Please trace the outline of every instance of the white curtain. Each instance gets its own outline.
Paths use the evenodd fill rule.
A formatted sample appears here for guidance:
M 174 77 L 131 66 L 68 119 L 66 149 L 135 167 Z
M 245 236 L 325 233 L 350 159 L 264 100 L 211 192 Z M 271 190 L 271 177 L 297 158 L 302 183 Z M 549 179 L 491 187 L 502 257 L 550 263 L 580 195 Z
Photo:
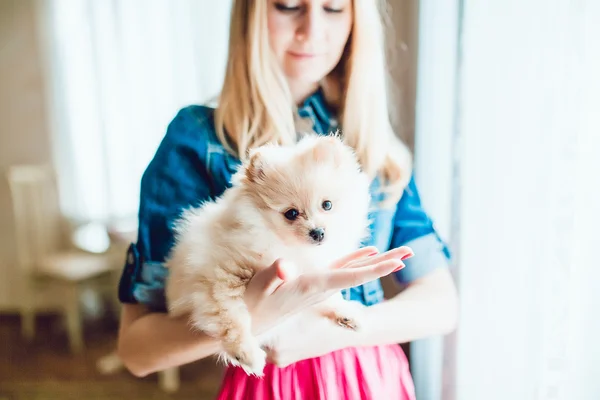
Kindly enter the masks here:
M 600 399 L 600 324 L 598 318 L 600 307 L 600 279 L 597 250 L 600 221 L 600 3 L 596 0 L 508 0 L 492 2 L 466 0 L 464 4 L 460 116 L 461 145 L 458 153 L 461 166 L 462 189 L 460 207 L 460 283 L 462 298 L 462 318 L 457 347 L 457 400 L 529 399 L 586 400 Z
M 420 352 L 431 358 L 413 360 L 419 400 L 543 399 L 586 400 L 599 399 L 600 325 L 597 314 L 600 309 L 600 277 L 597 250 L 600 222 L 600 2 L 593 0 L 509 0 L 490 2 L 464 0 L 459 4 L 431 0 L 422 2 L 421 13 L 419 111 L 422 122 L 417 131 L 418 180 L 424 189 L 423 198 L 454 244 L 461 301 L 461 318 L 455 341 L 448 340 L 444 357 L 438 342 L 432 341 Z M 458 78 L 456 87 L 452 85 L 453 57 L 449 50 L 458 52 Z M 459 16 L 459 46 L 454 47 L 452 36 L 453 19 Z M 458 101 L 448 102 L 453 89 Z M 445 3 L 448 13 L 440 13 L 441 3 Z M 441 358 L 449 359 L 441 369 Z M 455 109 L 455 118 L 446 118 Z M 450 217 L 446 208 L 453 204 Z
M 460 325 L 456 334 L 447 339 L 444 347 L 438 338 L 414 343 L 413 365 L 418 400 L 539 400 L 600 400 L 600 320 L 600 271 L 597 251 L 600 222 L 600 2 L 596 0 L 546 0 L 460 1 L 424 0 L 420 7 L 420 46 L 416 151 L 418 180 L 423 192 L 423 201 L 453 245 L 461 303 Z
M 435 221 L 437 231 L 455 249 L 457 242 L 457 238 L 453 228 L 455 221 L 452 213 L 456 182 L 453 151 L 456 134 L 456 82 L 458 59 L 459 0 L 423 0 L 419 2 L 418 59 L 415 150 L 415 179 L 418 185 L 424 207 Z M 411 342 L 411 368 L 418 400 L 440 400 L 445 382 L 453 380 L 452 371 L 444 368 L 444 339 L 440 336 Z
M 231 1 L 187 0 L 49 0 L 42 3 L 43 33 L 46 43 L 48 62 L 56 162 L 60 175 L 62 208 L 70 218 L 85 221 L 101 221 L 135 217 L 138 205 L 140 177 L 166 131 L 167 125 L 181 107 L 205 102 L 216 95 L 222 82 L 226 58 Z

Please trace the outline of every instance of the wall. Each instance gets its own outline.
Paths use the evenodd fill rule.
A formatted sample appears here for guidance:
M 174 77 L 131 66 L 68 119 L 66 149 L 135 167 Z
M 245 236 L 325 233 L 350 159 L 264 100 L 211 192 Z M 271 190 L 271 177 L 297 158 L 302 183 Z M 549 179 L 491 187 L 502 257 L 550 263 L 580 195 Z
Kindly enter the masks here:
M 388 45 L 391 53 L 390 62 L 391 74 L 397 89 L 396 99 L 397 105 L 394 110 L 397 114 L 398 121 L 397 132 L 404 141 L 408 144 L 411 150 L 414 146 L 415 120 L 416 89 L 418 46 L 418 16 L 419 4 L 418 0 L 388 0 L 390 12 L 390 20 L 391 28 L 390 32 L 391 38 Z
M 391 36 L 388 40 L 391 52 L 390 63 L 391 75 L 397 91 L 395 98 L 398 106 L 390 111 L 397 114 L 398 122 L 396 129 L 398 134 L 410 148 L 414 149 L 416 91 L 418 44 L 418 0 L 388 0 L 390 12 L 389 21 L 391 28 L 389 32 Z M 399 290 L 398 286 L 391 277 L 385 277 L 382 282 L 386 296 L 390 297 L 396 294 Z
M 51 149 L 48 131 L 48 121 L 45 105 L 45 90 L 36 21 L 36 0 L 1 0 L 0 5 L 0 169 L 2 175 L 0 179 L 0 310 L 10 309 L 14 307 L 18 293 L 14 293 L 15 272 L 15 253 L 14 228 L 12 218 L 12 208 L 5 172 L 10 165 L 17 163 L 45 163 L 51 161 Z

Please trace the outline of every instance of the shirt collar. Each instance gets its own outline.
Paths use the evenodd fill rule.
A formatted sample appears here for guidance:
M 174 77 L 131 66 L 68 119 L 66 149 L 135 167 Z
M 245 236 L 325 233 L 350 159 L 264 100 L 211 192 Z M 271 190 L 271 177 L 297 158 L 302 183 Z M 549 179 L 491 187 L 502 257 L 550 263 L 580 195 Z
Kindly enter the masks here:
M 302 118 L 311 118 L 314 125 L 318 124 L 322 126 L 332 126 L 335 122 L 332 113 L 327 104 L 322 88 L 320 88 L 307 98 L 298 108 L 298 115 Z

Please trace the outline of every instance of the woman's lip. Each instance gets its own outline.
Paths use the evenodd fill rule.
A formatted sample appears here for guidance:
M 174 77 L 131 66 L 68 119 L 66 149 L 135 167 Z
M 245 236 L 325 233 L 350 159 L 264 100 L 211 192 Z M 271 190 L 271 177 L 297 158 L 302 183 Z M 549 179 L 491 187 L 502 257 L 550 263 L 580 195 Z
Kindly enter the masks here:
M 319 54 L 313 53 L 303 53 L 293 52 L 289 52 L 289 54 L 295 57 L 302 58 L 313 58 L 319 56 Z

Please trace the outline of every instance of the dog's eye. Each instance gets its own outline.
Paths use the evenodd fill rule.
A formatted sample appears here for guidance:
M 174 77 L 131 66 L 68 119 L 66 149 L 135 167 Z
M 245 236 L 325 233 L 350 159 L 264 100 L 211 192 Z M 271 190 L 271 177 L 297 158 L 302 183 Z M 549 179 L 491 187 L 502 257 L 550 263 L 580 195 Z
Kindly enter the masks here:
M 332 202 L 328 200 L 327 200 L 322 203 L 322 208 L 327 211 L 331 210 L 332 206 Z
M 284 214 L 285 218 L 291 221 L 292 221 L 298 218 L 299 212 L 297 209 L 292 209 L 294 208 L 287 210 Z

